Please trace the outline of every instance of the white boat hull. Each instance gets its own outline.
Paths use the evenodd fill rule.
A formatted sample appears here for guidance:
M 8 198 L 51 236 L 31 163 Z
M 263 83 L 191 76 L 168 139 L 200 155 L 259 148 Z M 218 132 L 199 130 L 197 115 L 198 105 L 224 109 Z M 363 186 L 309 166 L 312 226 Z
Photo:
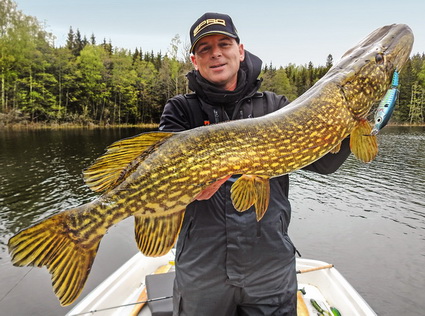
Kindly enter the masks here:
M 146 257 L 139 253 L 134 256 L 90 293 L 70 311 L 66 314 L 67 316 L 84 315 L 109 316 L 130 315 L 140 294 L 145 287 L 145 276 L 151 274 L 160 266 L 165 265 L 174 260 L 174 255 L 170 252 L 167 256 L 156 258 Z M 306 292 L 304 299 L 311 315 L 318 315 L 310 303 L 310 297 L 328 307 L 333 306 L 338 308 L 342 315 L 359 316 L 372 316 L 377 315 L 359 294 L 335 268 L 329 268 L 298 274 L 298 289 L 304 288 Z M 297 270 L 326 266 L 326 262 L 301 258 L 297 258 Z M 152 315 L 146 305 L 138 315 L 145 316 Z

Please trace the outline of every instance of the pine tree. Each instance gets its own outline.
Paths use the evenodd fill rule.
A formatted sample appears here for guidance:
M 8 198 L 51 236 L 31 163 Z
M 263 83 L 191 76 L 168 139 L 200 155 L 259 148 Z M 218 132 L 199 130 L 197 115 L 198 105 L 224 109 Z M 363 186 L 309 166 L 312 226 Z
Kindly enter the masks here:
M 96 45 L 96 41 L 94 33 L 92 33 L 90 40 L 90 44 L 92 45 Z
M 75 35 L 73 30 L 71 26 L 68 33 L 66 44 L 65 47 L 69 49 L 70 51 L 74 51 L 75 45 Z
M 80 53 L 85 46 L 87 42 L 87 40 L 82 38 L 79 29 L 77 29 L 77 30 L 74 37 L 74 46 L 72 51 L 73 51 L 74 56 L 79 56 L 80 54 Z
M 325 68 L 326 67 L 328 71 L 333 65 L 333 57 L 330 53 L 327 58 L 326 64 Z
M 409 114 L 409 120 L 410 124 L 415 123 L 424 123 L 424 116 L 423 109 L 424 111 L 425 92 L 421 85 L 417 82 L 413 84 L 412 89 L 411 100 L 409 106 L 410 109 Z

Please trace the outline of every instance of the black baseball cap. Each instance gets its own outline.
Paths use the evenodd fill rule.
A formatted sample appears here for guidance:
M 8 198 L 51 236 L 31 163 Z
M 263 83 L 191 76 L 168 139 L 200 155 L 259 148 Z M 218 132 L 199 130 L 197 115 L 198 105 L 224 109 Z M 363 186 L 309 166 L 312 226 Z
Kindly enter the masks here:
M 195 46 L 200 39 L 206 36 L 216 34 L 222 34 L 230 37 L 235 39 L 239 44 L 240 40 L 237 33 L 236 28 L 233 23 L 231 17 L 225 14 L 215 13 L 205 13 L 193 24 L 190 30 L 190 36 L 191 44 L 190 53 L 193 53 Z

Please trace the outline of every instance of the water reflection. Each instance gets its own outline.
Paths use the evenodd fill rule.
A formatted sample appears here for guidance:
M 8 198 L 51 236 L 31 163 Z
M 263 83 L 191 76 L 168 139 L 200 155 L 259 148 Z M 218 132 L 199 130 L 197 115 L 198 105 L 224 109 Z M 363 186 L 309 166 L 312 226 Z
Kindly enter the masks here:
M 0 175 L 1 179 L 0 188 L 0 219 L 3 224 L 0 228 L 0 236 L 9 236 L 41 219 L 67 208 L 87 202 L 93 199 L 96 195 L 84 185 L 82 178 L 82 170 L 88 166 L 97 157 L 104 152 L 105 148 L 114 141 L 140 132 L 140 130 L 130 129 L 89 130 L 72 129 L 54 131 L 48 130 L 26 131 L 3 131 L 0 140 Z M 5 245 L 5 240 L 1 237 L 1 244 Z
M 317 258 L 334 263 L 364 297 L 379 315 L 417 315 L 425 308 L 423 289 L 425 282 L 425 271 L 421 268 L 425 262 L 425 156 L 425 129 L 421 127 L 413 128 L 386 127 L 378 136 L 379 147 L 380 151 L 376 160 L 369 164 L 360 163 L 351 155 L 342 168 L 332 175 L 324 176 L 301 171 L 292 175 L 290 195 L 293 207 L 293 217 L 290 234 L 296 245 L 304 256 Z
M 352 156 L 336 174 L 325 176 L 300 171 L 291 175 L 290 195 L 293 211 L 290 233 L 297 247 L 305 257 L 311 257 L 334 263 L 379 314 L 386 315 L 413 314 L 425 308 L 424 298 L 412 302 L 410 298 L 422 295 L 425 278 L 423 267 L 425 260 L 425 156 L 425 129 L 421 127 L 413 128 L 386 127 L 378 136 L 380 151 L 376 160 L 369 164 L 360 163 Z M 28 269 L 11 267 L 6 245 L 8 238 L 20 230 L 56 212 L 93 200 L 97 196 L 84 185 L 81 172 L 113 142 L 119 139 L 140 133 L 138 129 L 112 129 L 108 130 L 13 131 L 1 131 L 0 138 L 0 273 L 3 277 L 0 292 L 0 310 L 10 314 L 56 315 L 65 313 L 52 293 L 49 278 L 44 269 L 33 269 L 27 276 Z M 113 228 L 102 244 L 84 295 L 136 250 L 132 233 L 132 222 L 127 222 L 123 230 Z M 32 298 L 35 304 L 17 304 L 21 295 Z M 5 294 L 13 288 L 11 294 Z
M 318 208 L 317 203 L 323 206 L 318 209 L 331 208 L 337 211 L 345 212 L 349 211 L 352 216 L 359 216 L 367 218 L 371 214 L 379 212 L 383 218 L 390 219 L 414 229 L 419 228 L 424 229 L 425 207 L 424 193 L 425 173 L 425 158 L 421 153 L 425 152 L 425 136 L 423 128 L 402 128 L 390 127 L 378 135 L 379 147 L 380 151 L 375 161 L 368 164 L 361 163 L 351 156 L 340 170 L 334 174 L 325 177 L 312 173 L 298 172 L 292 176 L 292 187 L 291 194 L 294 201 L 305 199 L 305 192 L 311 192 L 313 196 L 307 198 L 315 201 L 315 212 Z M 352 214 L 353 210 L 357 214 Z

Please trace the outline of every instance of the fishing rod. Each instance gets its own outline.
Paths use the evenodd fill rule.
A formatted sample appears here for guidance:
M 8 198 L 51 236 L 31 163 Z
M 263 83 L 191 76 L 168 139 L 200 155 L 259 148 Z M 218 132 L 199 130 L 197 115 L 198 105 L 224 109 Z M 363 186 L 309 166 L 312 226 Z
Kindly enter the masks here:
M 297 275 L 298 274 L 304 273 L 311 272 L 324 269 L 329 269 L 335 266 L 332 264 L 327 264 L 329 265 L 325 265 L 317 267 L 302 269 L 296 271 Z
M 151 302 L 159 301 L 171 298 L 174 296 L 170 295 L 172 296 L 167 296 L 140 301 L 133 303 L 124 304 L 100 309 L 93 310 L 86 312 L 69 315 L 72 316 L 78 316 L 92 314 L 99 312 L 107 311 L 108 310 L 131 306 L 136 306 L 141 304 L 145 304 Z M 329 269 L 335 266 L 332 264 L 327 264 L 329 265 L 325 265 L 317 267 L 302 269 L 296 271 L 297 274 L 299 274 L 311 272 L 325 269 Z
M 167 296 L 150 299 L 133 303 L 124 304 L 110 307 L 99 309 L 91 310 L 91 311 L 74 314 L 69 315 L 72 316 L 79 316 L 83 315 L 92 314 L 109 310 L 113 309 L 117 309 L 119 308 L 133 306 L 141 304 L 145 304 L 151 302 L 159 301 L 171 298 L 174 296 L 170 295 L 172 296 Z

